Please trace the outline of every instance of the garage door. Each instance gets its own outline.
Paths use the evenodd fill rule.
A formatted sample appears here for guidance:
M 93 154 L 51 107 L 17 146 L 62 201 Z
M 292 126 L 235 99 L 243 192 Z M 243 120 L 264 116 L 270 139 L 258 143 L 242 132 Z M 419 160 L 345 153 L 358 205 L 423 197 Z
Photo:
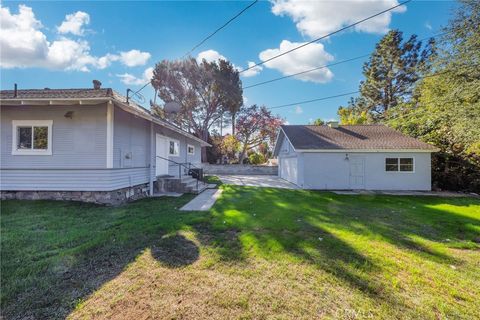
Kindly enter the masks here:
M 281 158 L 280 161 L 280 176 L 281 178 L 286 180 L 295 184 L 297 184 L 298 176 L 298 172 L 297 159 L 298 158 L 295 157 L 291 158 Z

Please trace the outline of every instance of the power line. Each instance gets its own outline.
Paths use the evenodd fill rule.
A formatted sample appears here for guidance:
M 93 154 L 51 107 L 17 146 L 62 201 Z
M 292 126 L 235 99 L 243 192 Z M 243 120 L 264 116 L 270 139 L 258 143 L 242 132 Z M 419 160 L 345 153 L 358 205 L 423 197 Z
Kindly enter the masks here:
M 371 53 L 370 53 L 355 57 L 329 64 L 317 67 L 289 75 L 276 78 L 257 83 L 243 87 L 244 90 L 250 88 L 266 84 L 285 79 L 293 77 L 318 70 L 337 65 L 349 62 L 363 58 L 364 58 L 371 55 Z M 451 31 L 447 32 L 444 32 L 427 37 L 422 38 L 417 41 L 423 41 L 429 39 L 434 38 L 445 35 L 446 34 L 451 33 Z
M 206 37 L 183 56 L 183 57 L 187 56 L 213 36 L 237 18 L 254 5 L 259 1 L 255 0 L 229 20 L 209 35 Z
M 334 63 L 321 66 L 303 71 L 293 74 L 265 81 L 251 85 L 242 88 L 242 89 L 246 89 L 262 85 L 281 80 L 307 73 L 311 72 L 325 68 L 356 60 L 372 55 L 370 54 L 371 53 L 344 60 Z
M 250 8 L 258 2 L 258 0 L 253 1 L 253 2 L 243 9 L 233 17 L 209 35 L 196 45 L 181 58 L 183 58 L 187 56 L 213 36 L 232 22 Z M 151 84 L 151 81 L 149 81 L 138 90 L 134 93 L 134 95 L 140 92 L 141 91 L 150 84 Z
M 345 93 L 343 93 L 336 95 L 324 97 L 308 100 L 292 103 L 287 104 L 273 107 L 267 108 L 270 109 L 274 109 L 287 107 L 297 105 L 309 103 L 318 101 L 331 99 L 341 97 L 350 95 L 355 94 L 361 92 L 358 90 L 356 91 Z
M 255 67 L 265 64 L 265 63 L 278 58 L 289 53 L 311 44 L 319 41 L 330 36 L 338 33 L 355 26 L 361 23 L 390 11 L 407 3 L 413 0 L 407 0 L 399 4 L 375 14 L 349 25 L 337 30 L 315 39 L 310 41 L 291 49 L 281 53 L 268 59 L 264 60 L 242 70 L 238 73 L 242 73 Z
M 325 100 L 346 96 L 358 93 L 361 92 L 358 90 L 356 91 L 349 92 L 345 93 L 341 93 L 336 95 L 331 96 L 323 97 L 307 100 L 292 103 L 271 107 L 267 108 L 269 109 L 274 109 L 281 108 L 298 105 L 310 103 Z M 453 72 L 450 70 L 446 71 L 444 71 L 435 73 L 421 77 L 418 78 L 415 82 L 423 79 L 448 73 Z M 473 65 L 474 68 L 478 65 Z

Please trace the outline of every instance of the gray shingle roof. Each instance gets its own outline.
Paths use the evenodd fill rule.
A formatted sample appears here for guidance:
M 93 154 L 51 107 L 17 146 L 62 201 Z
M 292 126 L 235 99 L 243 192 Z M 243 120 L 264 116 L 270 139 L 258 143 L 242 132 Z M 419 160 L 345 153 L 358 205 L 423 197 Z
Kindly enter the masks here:
M 113 90 L 110 88 L 94 89 L 90 88 L 70 89 L 49 89 L 47 88 L 43 89 L 33 89 L 17 90 L 17 99 L 52 99 L 73 98 L 71 99 L 80 98 L 78 99 L 87 98 L 105 98 L 113 96 Z M 0 90 L 0 99 L 15 99 L 14 94 L 14 90 Z
M 395 130 L 383 125 L 350 125 L 340 126 L 333 128 L 326 125 L 319 126 L 311 125 L 285 125 L 281 127 L 289 140 L 297 150 L 307 149 L 314 150 L 316 149 L 321 150 L 369 149 L 395 149 L 399 150 L 404 149 L 415 149 L 437 151 L 435 147 L 419 140 L 405 135 Z

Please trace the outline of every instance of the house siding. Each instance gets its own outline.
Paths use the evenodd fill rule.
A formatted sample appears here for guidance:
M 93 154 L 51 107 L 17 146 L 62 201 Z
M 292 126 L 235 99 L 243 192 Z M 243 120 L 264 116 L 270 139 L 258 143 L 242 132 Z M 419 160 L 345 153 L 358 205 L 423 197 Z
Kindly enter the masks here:
M 372 190 L 431 190 L 431 154 L 427 152 L 397 153 L 393 152 L 363 153 L 359 152 L 351 153 L 345 151 L 341 152 L 329 152 L 303 153 L 303 169 L 306 173 L 302 175 L 304 182 L 299 185 L 306 189 L 352 189 L 350 178 L 350 160 L 354 157 L 359 157 L 364 159 L 364 187 L 361 189 Z M 385 157 L 413 157 L 415 165 L 414 172 L 389 172 L 385 171 Z M 348 153 L 349 160 L 345 159 Z
M 137 185 L 148 182 L 148 176 L 149 168 L 128 168 L 126 169 L 47 169 L 40 170 L 36 169 L 2 169 L 1 173 L 0 190 L 13 191 L 109 191 Z
M 1 150 L 0 165 L 2 169 L 9 168 L 33 168 L 37 169 L 50 168 L 104 168 L 106 164 L 106 104 L 91 106 L 1 106 Z M 52 131 L 52 155 L 12 155 L 12 120 L 53 120 Z M 73 111 L 72 119 L 63 116 L 69 111 Z
M 113 127 L 113 168 L 107 168 L 107 104 L 92 106 L 81 105 L 67 106 L 1 106 L 1 136 L 0 191 L 110 191 L 142 184 L 150 182 L 149 172 L 155 172 L 150 163 L 156 159 L 150 159 L 150 134 L 151 122 L 126 112 L 117 107 L 114 108 Z M 52 155 L 12 155 L 12 120 L 53 120 L 52 133 Z M 201 161 L 200 143 L 159 125 L 153 124 L 153 131 L 180 141 L 180 154 L 170 159 L 179 162 L 189 162 L 199 165 Z M 187 143 L 195 146 L 195 155 L 187 155 Z M 178 176 L 178 166 L 170 165 L 170 174 Z M 64 114 L 69 111 L 74 111 L 72 119 L 65 118 Z
M 113 144 L 113 168 L 147 167 L 150 163 L 149 157 L 150 145 L 150 122 L 144 119 L 128 113 L 117 107 L 114 109 Z
M 174 139 L 179 142 L 179 155 L 175 156 L 169 155 L 168 159 L 180 163 L 189 163 L 189 162 L 198 167 L 202 166 L 201 165 L 201 148 L 200 143 L 196 141 L 167 128 L 156 125 L 154 127 L 154 134 L 159 134 L 168 138 Z M 179 166 L 169 161 L 169 175 L 178 176 L 179 172 Z M 194 155 L 187 155 L 187 144 L 193 145 L 195 149 Z

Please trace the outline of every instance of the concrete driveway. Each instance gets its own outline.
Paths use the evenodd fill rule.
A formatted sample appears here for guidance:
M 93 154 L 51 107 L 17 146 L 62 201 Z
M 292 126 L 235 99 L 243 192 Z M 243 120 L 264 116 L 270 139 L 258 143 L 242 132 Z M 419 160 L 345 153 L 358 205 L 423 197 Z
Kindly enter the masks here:
M 269 175 L 217 175 L 220 180 L 225 184 L 237 185 L 244 186 L 267 187 L 277 188 L 294 189 L 298 189 L 297 186 L 287 181 L 282 179 L 277 176 Z

